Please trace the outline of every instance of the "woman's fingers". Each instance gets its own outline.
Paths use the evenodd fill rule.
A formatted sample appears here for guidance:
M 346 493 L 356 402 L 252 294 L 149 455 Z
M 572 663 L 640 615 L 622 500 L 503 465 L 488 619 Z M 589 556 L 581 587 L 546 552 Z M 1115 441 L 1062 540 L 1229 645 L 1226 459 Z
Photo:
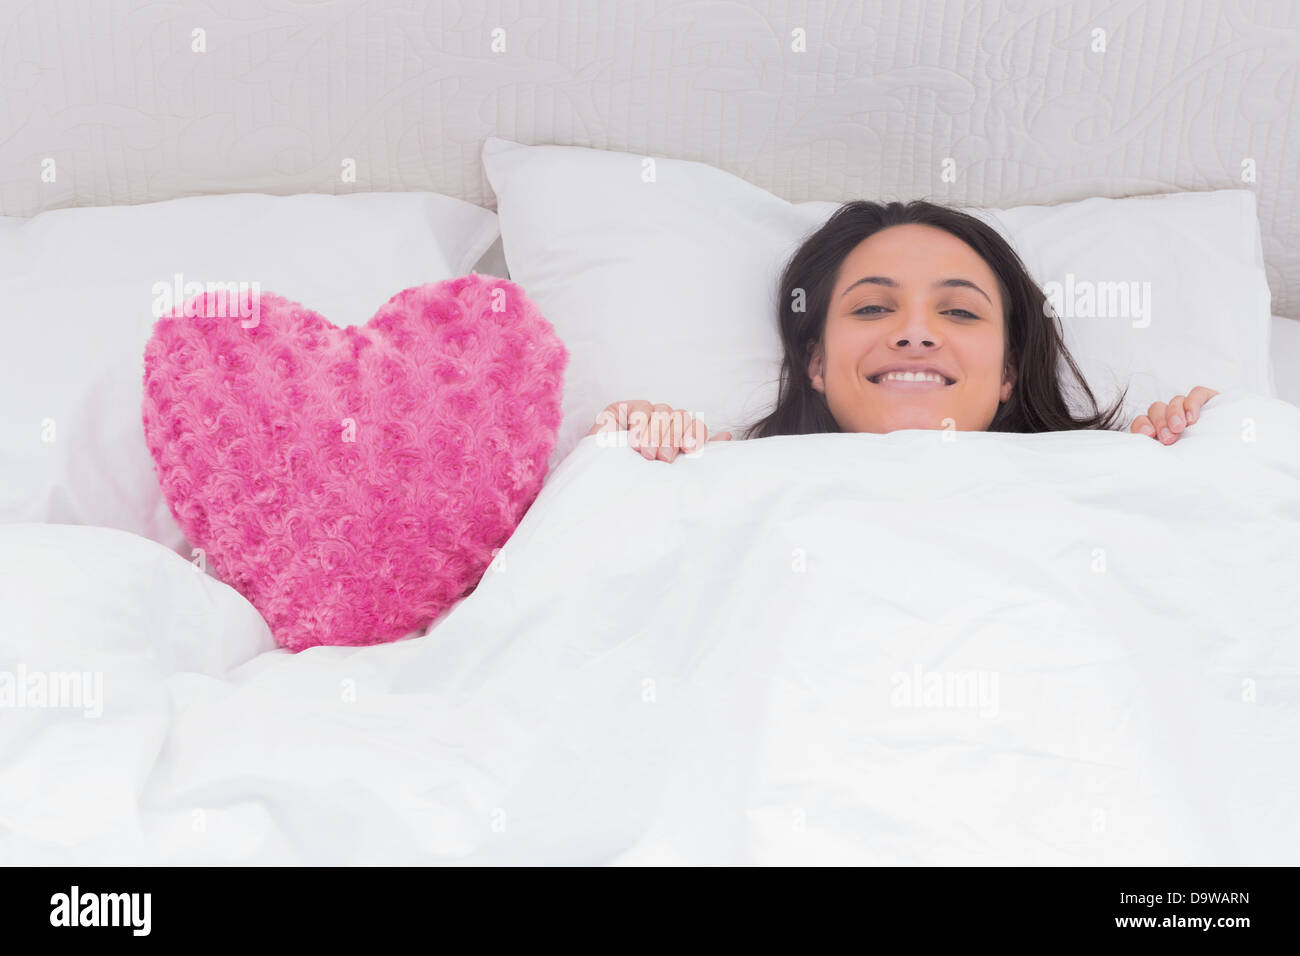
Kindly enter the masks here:
M 688 426 L 684 431 L 682 443 L 682 451 L 688 455 L 696 451 L 707 441 L 707 426 L 701 421 L 688 416 Z
M 1201 407 L 1210 399 L 1219 394 L 1218 392 L 1203 386 L 1197 386 L 1192 389 L 1184 403 L 1187 416 L 1188 423 L 1194 423 L 1199 417 Z
M 589 434 L 604 430 L 616 430 L 622 425 L 628 430 L 628 444 L 648 460 L 671 462 L 682 453 L 690 454 L 700 450 L 707 441 L 729 441 L 733 437 L 729 430 L 710 436 L 706 424 L 686 412 L 662 403 L 653 404 L 647 401 L 625 401 L 611 404 L 599 417 Z
M 612 403 L 599 413 L 595 423 L 587 434 L 591 435 L 603 431 L 615 431 L 626 430 L 630 432 L 638 425 L 638 421 L 632 417 L 634 413 L 644 413 L 651 408 L 650 402 L 642 400 L 626 400 Z
M 1156 432 L 1156 439 L 1165 444 L 1171 443 L 1175 438 L 1168 427 L 1166 415 L 1167 407 L 1166 403 L 1156 402 L 1150 406 L 1147 414 Z
M 657 448 L 651 447 L 652 431 L 653 406 L 649 401 L 639 400 L 617 403 L 621 412 L 625 411 L 629 446 L 651 461 L 657 453 Z
M 1153 438 L 1156 434 L 1156 430 L 1150 419 L 1147 415 L 1139 415 L 1135 419 L 1131 426 L 1131 432 L 1143 434 Z
M 1151 405 L 1147 415 L 1137 417 L 1131 427 L 1131 431 L 1149 435 L 1167 445 L 1176 441 L 1187 428 L 1198 420 L 1202 406 L 1219 393 L 1203 386 L 1197 386 L 1187 395 L 1177 395 L 1167 403 L 1158 402 Z
M 1187 426 L 1187 420 L 1184 408 L 1185 395 L 1177 395 L 1167 404 L 1167 418 L 1169 430 L 1177 437 Z
M 651 436 L 653 454 L 650 459 L 670 462 L 676 455 L 674 436 L 674 428 L 677 432 L 676 442 L 680 443 L 681 422 L 679 413 L 675 413 L 671 406 L 660 403 L 653 406 Z
M 629 413 L 629 444 L 648 460 L 653 461 L 658 457 L 658 436 L 656 431 L 658 427 L 653 404 L 647 402 Z

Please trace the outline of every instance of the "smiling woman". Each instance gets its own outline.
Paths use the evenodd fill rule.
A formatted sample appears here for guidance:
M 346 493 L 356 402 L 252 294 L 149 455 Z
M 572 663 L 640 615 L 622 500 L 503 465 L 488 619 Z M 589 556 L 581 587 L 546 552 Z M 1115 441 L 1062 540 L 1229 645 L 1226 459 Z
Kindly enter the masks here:
M 1015 251 L 997 231 L 978 218 L 949 207 L 917 200 L 906 203 L 849 202 L 840 207 L 792 256 L 780 276 L 778 326 L 784 352 L 776 407 L 742 432 L 745 439 L 797 434 L 921 429 L 1031 433 L 1085 429 L 1122 430 L 1126 388 L 1104 412 L 1065 345 L 1059 318 Z M 669 461 L 709 440 L 730 440 L 729 431 L 709 437 L 703 423 L 665 404 L 637 401 L 613 403 L 602 412 L 589 434 L 628 428 L 629 415 L 635 419 L 628 442 L 648 458 Z M 1172 445 L 1217 391 L 1199 386 L 1137 417 L 1128 429 Z M 1076 418 L 1066 397 L 1068 386 L 1083 398 L 1085 413 Z
M 745 431 L 747 437 L 826 432 L 885 432 L 907 428 L 1032 432 L 1122 428 L 1123 394 L 1103 413 L 1066 348 L 1056 318 L 1013 248 L 993 228 L 965 212 L 922 201 L 882 204 L 862 201 L 846 203 L 794 253 L 781 276 L 779 326 L 785 354 L 775 410 Z M 1073 418 L 1065 397 L 1061 366 L 1067 367 L 1094 413 Z
M 841 266 L 821 336 L 810 344 L 809 377 L 811 387 L 821 393 L 842 431 L 885 432 L 903 428 L 955 428 L 959 430 L 986 430 L 999 409 L 1011 397 L 1017 372 L 1009 358 L 1002 285 L 982 257 L 952 233 L 929 225 L 904 224 L 877 232 L 854 248 Z

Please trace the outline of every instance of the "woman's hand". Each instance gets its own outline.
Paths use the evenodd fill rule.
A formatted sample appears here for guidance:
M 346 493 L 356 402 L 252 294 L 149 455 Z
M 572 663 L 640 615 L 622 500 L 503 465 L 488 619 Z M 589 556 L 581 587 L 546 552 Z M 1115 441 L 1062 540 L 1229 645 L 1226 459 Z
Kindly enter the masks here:
M 1220 393 L 1207 387 L 1197 386 L 1187 396 L 1177 395 L 1168 403 L 1158 402 L 1151 405 L 1146 415 L 1139 415 L 1132 424 L 1130 431 L 1147 435 L 1167 445 L 1172 444 L 1188 426 L 1197 421 L 1202 406 L 1210 399 Z
M 655 404 L 642 400 L 631 400 L 612 403 L 603 410 L 587 434 L 591 436 L 600 432 L 628 430 L 630 445 L 648 460 L 673 461 L 679 452 L 691 453 L 701 447 L 707 441 L 726 441 L 731 439 L 731 433 L 724 431 L 709 437 L 706 425 L 683 410 L 673 409 L 667 404 Z

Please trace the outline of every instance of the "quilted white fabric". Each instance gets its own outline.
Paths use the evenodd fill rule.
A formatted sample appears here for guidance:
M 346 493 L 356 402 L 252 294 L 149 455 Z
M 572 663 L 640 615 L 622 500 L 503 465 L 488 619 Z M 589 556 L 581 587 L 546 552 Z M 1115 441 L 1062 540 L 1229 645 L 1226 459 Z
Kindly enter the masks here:
M 128 0 L 93 6 L 66 0 L 0 7 L 0 215 L 26 216 L 55 206 L 146 202 L 205 192 L 428 190 L 494 206 L 478 153 L 488 134 L 523 142 L 590 146 L 709 162 L 792 201 L 925 197 L 994 207 L 1245 185 L 1256 189 L 1274 313 L 1300 319 L 1300 171 L 1296 162 L 1300 117 L 1300 4 L 1283 1 L 1152 3 L 1083 0 L 1051 3 L 829 0 L 802 2 L 539 0 L 528 3 L 393 2 L 194 5 Z

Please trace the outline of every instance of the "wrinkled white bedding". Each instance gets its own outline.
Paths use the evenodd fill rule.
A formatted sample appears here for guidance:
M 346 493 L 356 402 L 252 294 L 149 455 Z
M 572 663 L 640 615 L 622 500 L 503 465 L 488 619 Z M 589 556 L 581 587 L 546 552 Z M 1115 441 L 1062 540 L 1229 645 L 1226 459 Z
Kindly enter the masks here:
M 1087 432 L 1021 436 L 923 431 L 781 438 L 715 445 L 669 466 L 587 437 L 556 471 L 478 589 L 420 638 L 364 649 L 271 650 L 264 624 L 239 596 L 155 544 L 117 531 L 37 525 L 0 527 L 0 670 L 96 669 L 103 674 L 102 715 L 57 708 L 0 709 L 0 863 L 793 863 L 1298 864 L 1300 851 L 1300 408 L 1248 393 L 1224 392 L 1174 447 L 1129 434 Z

